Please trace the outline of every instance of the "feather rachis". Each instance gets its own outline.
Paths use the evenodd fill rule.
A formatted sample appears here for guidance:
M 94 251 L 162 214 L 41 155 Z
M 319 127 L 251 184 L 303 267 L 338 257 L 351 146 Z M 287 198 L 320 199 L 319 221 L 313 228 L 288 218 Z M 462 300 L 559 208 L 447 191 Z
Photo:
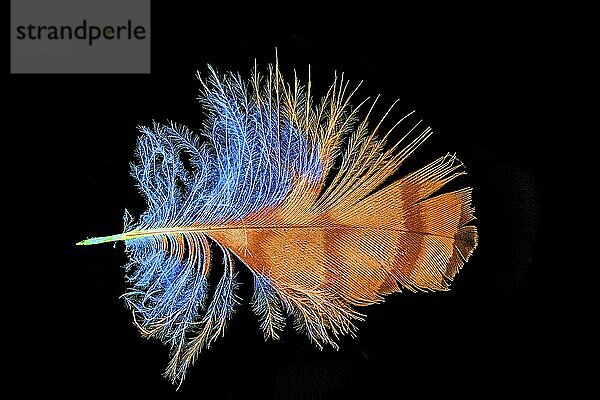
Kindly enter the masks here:
M 365 317 L 354 308 L 383 301 L 386 295 L 401 290 L 447 290 L 449 283 L 469 258 L 477 244 L 470 188 L 443 193 L 441 188 L 465 172 L 455 156 L 443 157 L 402 178 L 388 183 L 403 163 L 432 133 L 419 121 L 409 126 L 408 133 L 392 147 L 386 144 L 391 132 L 410 120 L 411 111 L 382 136 L 378 133 L 394 104 L 372 130 L 368 122 L 378 97 L 372 103 L 364 119 L 358 117 L 367 100 L 350 109 L 350 103 L 360 84 L 353 87 L 342 75 L 336 79 L 319 103 L 313 102 L 311 81 L 304 87 L 296 77 L 291 85 L 285 82 L 276 63 L 263 78 L 255 67 L 248 85 L 239 74 L 220 75 L 211 67 L 206 78 L 201 77 L 201 101 L 207 114 L 201 134 L 204 141 L 183 126 L 154 124 L 151 128 L 142 127 L 131 172 L 149 207 L 136 222 L 127 216 L 125 233 L 81 241 L 85 245 L 124 240 L 129 257 L 128 278 L 130 288 L 124 297 L 134 316 L 135 324 L 145 336 L 158 338 L 171 346 L 171 359 L 165 375 L 180 383 L 201 350 L 210 346 L 223 332 L 237 302 L 235 260 L 253 273 L 255 289 L 252 304 L 266 338 L 278 338 L 285 322 L 284 314 L 294 315 L 296 328 L 303 332 L 321 349 L 324 344 L 337 348 L 338 336 L 357 332 L 355 323 Z M 208 299 L 207 276 L 213 268 L 209 241 L 215 243 L 223 257 L 223 272 L 212 299 Z M 182 152 L 188 156 L 190 169 L 181 161 Z

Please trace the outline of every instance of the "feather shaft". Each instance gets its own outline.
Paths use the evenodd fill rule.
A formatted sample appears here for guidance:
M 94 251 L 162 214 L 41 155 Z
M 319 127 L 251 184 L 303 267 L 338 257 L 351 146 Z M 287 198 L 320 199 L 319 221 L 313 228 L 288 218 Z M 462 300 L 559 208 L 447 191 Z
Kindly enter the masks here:
M 346 229 L 351 230 L 377 230 L 420 234 L 444 237 L 451 239 L 453 237 L 422 231 L 412 231 L 391 227 L 374 227 L 354 225 L 322 225 L 318 224 L 308 225 L 287 225 L 238 226 L 191 227 L 183 228 L 157 229 L 139 230 L 135 230 L 120 234 L 90 238 L 76 243 L 76 245 L 92 245 L 120 241 L 124 241 L 149 237 L 169 235 L 178 235 L 190 233 L 205 233 L 210 235 L 210 231 L 224 231 L 235 230 L 240 231 L 273 230 L 305 230 L 317 228 L 321 229 L 332 230 Z

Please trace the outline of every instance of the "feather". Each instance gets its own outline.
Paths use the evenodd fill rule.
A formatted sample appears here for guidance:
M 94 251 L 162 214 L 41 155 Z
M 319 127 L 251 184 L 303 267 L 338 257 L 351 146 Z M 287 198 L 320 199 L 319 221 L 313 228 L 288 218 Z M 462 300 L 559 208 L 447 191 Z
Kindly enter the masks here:
M 87 245 L 123 240 L 130 261 L 127 267 L 128 290 L 123 296 L 134 317 L 135 324 L 144 336 L 158 338 L 171 347 L 171 358 L 165 375 L 179 385 L 199 353 L 222 335 L 238 301 L 235 264 L 247 267 L 254 276 L 253 308 L 266 338 L 278 339 L 284 327 L 286 314 L 294 317 L 295 327 L 306 335 L 320 349 L 326 344 L 337 348 L 336 340 L 342 335 L 355 335 L 357 322 L 365 317 L 355 308 L 383 301 L 384 296 L 404 289 L 412 291 L 444 291 L 477 246 L 477 229 L 469 223 L 474 219 L 470 188 L 440 193 L 446 184 L 464 173 L 462 164 L 452 155 L 443 156 L 416 171 L 389 183 L 403 162 L 431 135 L 431 129 L 414 124 L 400 141 L 391 147 L 385 145 L 391 130 L 380 136 L 381 121 L 371 130 L 367 123 L 375 102 L 362 120 L 357 115 L 367 102 L 351 109 L 350 102 L 357 88 L 350 91 L 348 81 L 338 77 L 318 105 L 312 101 L 310 78 L 307 87 L 295 79 L 292 86 L 285 83 L 276 64 L 263 79 L 255 68 L 248 83 L 237 74 L 220 75 L 209 66 L 208 79 L 201 79 L 201 101 L 207 115 L 199 136 L 180 125 L 154 123 L 152 127 L 141 127 L 131 173 L 149 208 L 135 221 L 127 212 L 124 233 L 85 240 L 77 244 Z M 212 252 L 215 247 L 223 256 L 223 272 L 209 303 L 208 275 L 213 272 Z M 391 129 L 409 120 L 410 113 Z

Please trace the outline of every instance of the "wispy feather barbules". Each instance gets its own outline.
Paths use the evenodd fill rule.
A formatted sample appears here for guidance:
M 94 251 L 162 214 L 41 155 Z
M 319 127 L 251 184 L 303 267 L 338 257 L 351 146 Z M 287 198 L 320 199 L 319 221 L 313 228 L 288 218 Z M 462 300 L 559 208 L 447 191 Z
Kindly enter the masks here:
M 124 297 L 133 312 L 135 323 L 144 336 L 157 338 L 171 346 L 171 358 L 166 375 L 175 382 L 181 382 L 200 351 L 222 335 L 238 301 L 235 263 L 248 268 L 254 275 L 254 295 L 251 302 L 266 338 L 278 339 L 287 315 L 294 315 L 296 328 L 304 333 L 320 348 L 327 344 L 337 348 L 336 339 L 341 335 L 356 333 L 354 322 L 365 317 L 354 308 L 382 301 L 385 295 L 401 290 L 444 290 L 475 249 L 478 235 L 472 224 L 471 188 L 436 195 L 447 182 L 462 174 L 462 165 L 452 156 L 446 156 L 384 187 L 405 159 L 431 134 L 430 128 L 420 128 L 420 122 L 408 127 L 406 136 L 390 149 L 384 145 L 389 133 L 379 137 L 380 123 L 370 129 L 366 118 L 359 120 L 357 114 L 364 102 L 352 109 L 349 103 L 354 93 L 343 79 L 337 79 L 319 104 L 312 103 L 310 82 L 303 87 L 296 78 L 291 86 L 285 83 L 276 65 L 263 79 L 255 69 L 248 84 L 237 74 L 220 75 L 210 68 L 208 79 L 202 79 L 201 101 L 207 116 L 199 136 L 176 124 L 142 127 L 131 172 L 149 207 L 135 222 L 129 218 L 123 234 L 85 240 L 79 244 L 93 244 L 118 240 L 124 241 L 130 261 L 127 268 L 128 290 Z M 208 275 L 215 272 L 210 258 L 213 247 L 223 254 L 222 277 L 208 300 Z M 405 116 L 396 125 L 409 121 Z

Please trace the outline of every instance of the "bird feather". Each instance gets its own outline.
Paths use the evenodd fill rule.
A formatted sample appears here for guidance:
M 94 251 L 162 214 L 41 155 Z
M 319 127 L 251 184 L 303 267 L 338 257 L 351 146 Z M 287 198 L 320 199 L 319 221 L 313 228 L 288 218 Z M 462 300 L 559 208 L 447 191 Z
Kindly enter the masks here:
M 249 269 L 254 277 L 253 307 L 266 338 L 278 339 L 285 324 L 285 314 L 293 316 L 297 330 L 304 332 L 319 349 L 326 345 L 337 347 L 336 340 L 342 335 L 355 335 L 357 322 L 365 317 L 355 308 L 381 302 L 387 294 L 402 290 L 444 291 L 477 246 L 477 229 L 469 223 L 474 219 L 470 188 L 440 193 L 445 185 L 465 172 L 462 163 L 448 154 L 397 180 L 392 180 L 401 165 L 431 134 L 431 129 L 414 123 L 402 139 L 390 147 L 385 144 L 393 129 L 409 120 L 412 113 L 399 120 L 385 135 L 380 134 L 383 119 L 371 129 L 368 122 L 376 99 L 364 118 L 358 116 L 366 101 L 353 108 L 350 104 L 356 92 L 342 76 L 336 79 L 318 105 L 312 99 L 310 78 L 306 87 L 295 78 L 292 85 L 286 83 L 276 63 L 263 78 L 255 68 L 248 83 L 237 73 L 221 75 L 209 66 L 207 78 L 201 78 L 200 100 L 206 113 L 200 136 L 175 123 L 141 127 L 131 174 L 147 202 L 147 210 L 136 220 L 126 213 L 125 230 L 120 234 L 88 239 L 78 243 L 86 245 L 123 240 L 129 260 L 127 267 L 128 290 L 123 296 L 134 317 L 135 324 L 144 336 L 158 338 L 172 348 L 166 376 L 179 385 L 199 353 L 222 335 L 238 301 L 236 263 Z M 212 252 L 216 247 L 222 255 L 223 272 L 209 303 L 208 275 L 213 272 Z

